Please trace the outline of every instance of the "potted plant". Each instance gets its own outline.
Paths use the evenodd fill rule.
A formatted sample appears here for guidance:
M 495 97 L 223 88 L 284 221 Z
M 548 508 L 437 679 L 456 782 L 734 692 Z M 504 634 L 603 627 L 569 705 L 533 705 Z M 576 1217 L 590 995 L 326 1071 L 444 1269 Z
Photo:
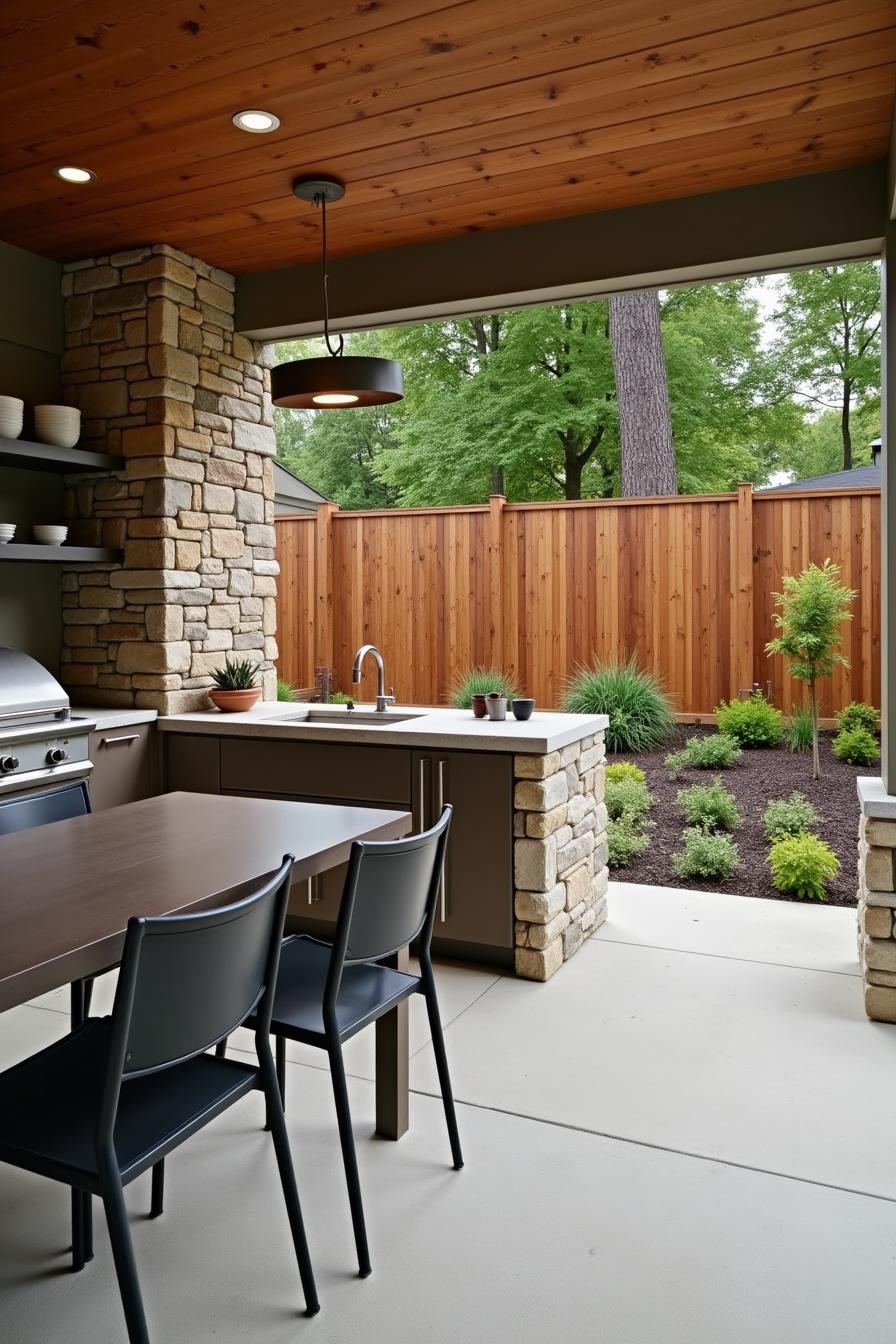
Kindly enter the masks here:
M 261 697 L 261 689 L 255 685 L 255 665 L 247 659 L 237 661 L 226 657 L 224 666 L 211 673 L 216 689 L 208 691 L 209 697 L 214 705 L 222 712 L 239 712 L 251 709 Z

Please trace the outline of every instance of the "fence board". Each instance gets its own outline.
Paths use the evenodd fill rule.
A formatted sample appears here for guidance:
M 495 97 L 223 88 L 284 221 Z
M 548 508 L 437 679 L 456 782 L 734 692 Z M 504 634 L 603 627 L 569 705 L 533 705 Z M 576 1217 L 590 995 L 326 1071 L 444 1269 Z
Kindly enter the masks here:
M 379 644 L 400 701 L 443 704 L 456 677 L 471 665 L 498 662 L 543 706 L 558 707 L 575 667 L 594 660 L 634 656 L 657 671 L 683 714 L 707 714 L 751 679 L 770 686 L 774 700 L 787 712 L 802 701 L 802 688 L 788 677 L 780 659 L 765 656 L 765 642 L 774 636 L 773 598 L 783 576 L 830 557 L 842 567 L 843 582 L 858 590 L 853 619 L 844 629 L 844 650 L 852 663 L 822 689 L 827 714 L 854 698 L 880 703 L 880 497 L 876 490 L 757 494 L 742 487 L 739 494 L 651 499 L 509 505 L 493 498 L 490 507 L 329 513 L 324 543 L 313 519 L 291 517 L 276 520 L 279 561 L 278 630 L 281 676 L 309 686 L 317 663 L 333 663 L 338 686 L 348 691 L 353 652 L 366 640 Z M 320 590 L 321 568 L 329 563 L 334 591 Z M 360 692 L 367 700 L 375 691 L 371 669 Z M 323 611 L 332 630 L 320 629 Z

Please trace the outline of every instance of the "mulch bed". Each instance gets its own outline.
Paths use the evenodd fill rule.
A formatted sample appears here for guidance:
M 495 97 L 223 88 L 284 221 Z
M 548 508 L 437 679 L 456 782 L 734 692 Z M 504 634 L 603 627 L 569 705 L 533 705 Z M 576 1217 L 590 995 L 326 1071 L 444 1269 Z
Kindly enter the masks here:
M 608 755 L 608 762 L 632 760 L 645 770 L 648 787 L 656 800 L 649 816 L 655 824 L 647 851 L 624 867 L 611 870 L 612 880 L 711 891 L 726 891 L 744 896 L 791 900 L 773 887 L 766 861 L 769 846 L 762 823 L 762 814 L 769 800 L 784 798 L 796 789 L 810 799 L 824 820 L 818 832 L 834 851 L 842 864 L 839 876 L 829 887 L 828 904 L 855 907 L 857 879 L 856 869 L 859 816 L 856 778 L 876 774 L 879 767 L 854 767 L 837 761 L 831 750 L 832 734 L 821 734 L 822 779 L 814 782 L 811 777 L 811 754 L 794 754 L 785 749 L 745 750 L 739 763 L 733 768 L 717 772 L 725 786 L 737 799 L 744 821 L 733 837 L 740 851 L 740 866 L 728 880 L 680 880 L 672 869 L 672 853 L 680 847 L 684 819 L 676 800 L 677 792 L 692 783 L 711 783 L 716 771 L 683 770 L 676 781 L 671 780 L 663 759 L 683 744 L 687 736 L 704 735 L 706 731 L 684 725 L 674 741 L 658 753 Z

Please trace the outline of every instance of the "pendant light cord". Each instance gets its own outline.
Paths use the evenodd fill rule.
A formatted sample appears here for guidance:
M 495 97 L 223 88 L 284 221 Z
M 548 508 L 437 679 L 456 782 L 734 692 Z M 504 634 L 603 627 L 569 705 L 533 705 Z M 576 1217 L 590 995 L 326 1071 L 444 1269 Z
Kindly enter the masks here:
M 329 331 L 329 313 L 327 259 L 328 261 L 326 197 L 323 193 L 315 197 L 315 202 L 320 206 L 322 214 L 322 283 L 324 314 L 324 337 L 327 350 L 331 357 L 337 357 L 343 355 L 344 345 L 344 337 L 339 333 L 338 344 L 334 347 L 331 343 Z

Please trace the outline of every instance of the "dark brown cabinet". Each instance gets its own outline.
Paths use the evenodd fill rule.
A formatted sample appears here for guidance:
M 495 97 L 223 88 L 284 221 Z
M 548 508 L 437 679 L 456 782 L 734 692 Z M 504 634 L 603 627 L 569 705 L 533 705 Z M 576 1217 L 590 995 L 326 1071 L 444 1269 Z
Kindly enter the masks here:
M 112 729 L 98 729 L 90 733 L 90 757 L 94 767 L 89 780 L 89 788 L 92 810 L 98 811 L 150 797 L 156 793 L 156 728 L 151 722 Z

